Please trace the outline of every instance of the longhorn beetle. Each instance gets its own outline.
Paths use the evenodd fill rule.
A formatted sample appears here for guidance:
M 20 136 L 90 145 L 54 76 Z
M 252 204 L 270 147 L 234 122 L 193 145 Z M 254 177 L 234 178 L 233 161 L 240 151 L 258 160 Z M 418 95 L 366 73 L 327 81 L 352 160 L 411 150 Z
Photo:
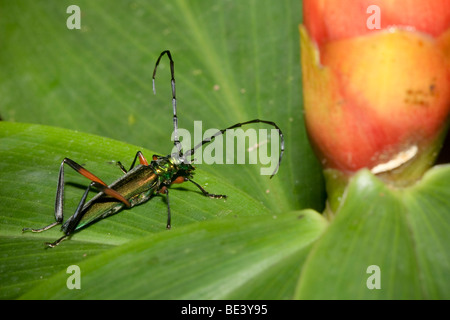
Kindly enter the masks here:
M 167 229 L 171 229 L 171 214 L 169 200 L 169 185 L 190 181 L 207 197 L 218 199 L 228 197 L 225 195 L 211 194 L 200 185 L 192 180 L 195 168 L 191 164 L 195 151 L 204 145 L 211 142 L 218 136 L 224 134 L 227 130 L 254 123 L 263 123 L 275 127 L 280 137 L 280 153 L 278 163 L 271 177 L 277 173 L 281 162 L 284 150 L 284 139 L 281 130 L 274 122 L 257 119 L 235 124 L 225 129 L 219 130 L 213 135 L 197 144 L 191 149 L 184 153 L 178 135 L 177 101 L 176 96 L 174 72 L 174 63 L 170 51 L 166 50 L 159 55 L 155 65 L 152 78 L 153 91 L 156 95 L 155 84 L 156 71 L 162 57 L 166 54 L 170 62 L 174 136 L 174 142 L 177 152 L 166 156 L 153 155 L 152 161 L 148 162 L 141 151 L 137 152 L 128 171 L 120 162 L 116 163 L 125 174 L 109 186 L 99 178 L 74 161 L 68 158 L 64 158 L 60 165 L 55 204 L 55 221 L 49 225 L 38 229 L 25 228 L 21 231 L 43 232 L 61 223 L 64 236 L 51 243 L 45 243 L 50 247 L 54 247 L 77 231 L 96 221 L 107 217 L 125 208 L 130 208 L 148 201 L 152 196 L 159 193 L 166 195 L 168 216 L 167 217 Z M 67 165 L 91 181 L 84 193 L 73 215 L 63 223 L 64 189 L 64 165 Z M 90 200 L 86 203 L 87 196 L 92 187 L 96 188 L 99 192 Z M 139 165 L 135 166 L 137 159 L 139 159 Z

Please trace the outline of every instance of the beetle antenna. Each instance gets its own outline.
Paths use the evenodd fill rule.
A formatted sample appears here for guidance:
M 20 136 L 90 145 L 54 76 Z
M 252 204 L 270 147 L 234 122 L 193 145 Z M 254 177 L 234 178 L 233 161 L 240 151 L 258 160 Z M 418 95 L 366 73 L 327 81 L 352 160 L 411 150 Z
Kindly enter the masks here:
M 176 94 L 176 90 L 174 74 L 174 62 L 172 58 L 171 54 L 169 50 L 164 50 L 159 56 L 156 62 L 153 73 L 152 80 L 153 91 L 156 95 L 155 79 L 157 68 L 159 64 L 162 57 L 166 54 L 170 62 L 171 81 L 172 93 L 173 120 L 174 132 L 174 144 L 177 148 L 179 156 L 182 156 L 182 146 L 179 140 L 178 131 L 177 105 Z
M 193 156 L 196 150 L 202 147 L 202 146 L 211 142 L 218 136 L 222 135 L 228 130 L 244 126 L 249 124 L 256 123 L 264 123 L 275 127 L 279 134 L 280 138 L 280 154 L 278 163 L 274 171 L 270 177 L 271 178 L 277 173 L 280 166 L 284 151 L 284 138 L 281 129 L 277 126 L 275 122 L 265 120 L 256 119 L 245 122 L 239 123 L 224 129 L 219 130 L 214 134 L 208 138 L 205 139 L 189 150 L 183 155 L 183 159 L 190 156 Z

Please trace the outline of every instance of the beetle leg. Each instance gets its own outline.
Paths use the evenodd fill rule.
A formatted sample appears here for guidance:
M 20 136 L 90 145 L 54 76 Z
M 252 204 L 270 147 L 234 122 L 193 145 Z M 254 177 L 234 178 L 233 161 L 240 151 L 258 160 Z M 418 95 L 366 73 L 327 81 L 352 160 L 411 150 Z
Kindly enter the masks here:
M 227 196 L 225 195 L 212 194 L 206 191 L 204 188 L 194 181 L 188 178 L 185 179 L 188 179 L 186 180 L 191 182 L 199 188 L 203 194 L 203 195 L 207 196 L 211 198 L 219 199 L 223 198 L 227 198 Z
M 116 161 L 118 162 L 116 163 L 125 174 L 129 171 L 133 169 L 135 165 L 137 159 L 139 158 L 140 165 L 141 164 L 147 166 L 149 165 L 147 160 L 146 159 L 143 155 L 141 151 L 138 151 L 135 156 L 133 161 L 128 171 L 125 168 L 120 161 Z
M 87 196 L 92 186 L 96 186 L 97 188 L 98 183 L 92 181 L 86 189 L 79 203 L 75 212 L 67 221 L 63 226 L 63 230 L 66 236 L 68 236 L 72 234 L 72 233 L 76 228 L 81 220 L 83 216 L 83 208 L 86 201 Z M 57 242 L 60 243 L 59 239 Z
M 68 219 L 67 223 L 67 227 L 64 227 L 64 231 L 65 235 L 59 239 L 52 243 L 44 243 L 50 247 L 54 247 L 58 245 L 62 241 L 68 237 L 76 228 L 80 221 L 83 215 L 81 214 L 88 194 L 91 187 L 97 184 L 96 182 L 92 182 L 87 188 L 84 193 L 80 201 L 74 214 Z M 23 231 L 29 230 L 33 232 L 41 232 L 47 230 L 52 227 L 58 224 L 62 223 L 62 218 L 61 221 L 58 221 L 46 227 L 38 229 L 24 228 Z
M 66 239 L 68 236 L 69 235 L 65 235 L 63 236 L 57 240 L 51 243 L 47 242 L 45 243 L 47 246 L 52 248 L 58 245 L 59 245 L 59 243 Z
M 135 156 L 131 166 L 129 170 L 133 169 L 135 165 L 137 158 L 139 158 L 139 161 L 141 165 L 149 166 L 147 165 L 149 165 L 147 160 L 146 159 L 143 155 L 141 151 L 138 151 Z
M 67 221 L 63 228 L 65 235 L 59 239 L 52 243 L 45 243 L 50 247 L 54 247 L 71 235 L 74 232 L 81 220 L 84 215 L 83 210 L 86 199 L 91 187 L 94 186 L 104 191 L 104 186 L 94 181 L 89 184 L 89 185 L 86 189 L 79 203 L 75 212 Z
M 81 219 L 83 215 L 82 212 L 86 199 L 91 187 L 97 184 L 96 182 L 91 182 L 85 191 L 80 201 L 74 214 L 69 218 L 67 222 L 67 227 L 63 226 L 65 235 L 59 239 L 52 243 L 45 242 L 47 243 L 44 243 L 50 247 L 54 247 L 57 246 L 60 242 L 67 238 L 75 230 Z
M 167 205 L 168 211 L 168 215 L 166 228 L 169 229 L 171 229 L 171 215 L 169 199 L 169 191 L 167 187 L 165 186 L 163 186 L 159 191 L 159 193 L 163 193 L 166 194 Z
M 96 176 L 74 161 L 66 157 L 61 164 L 58 182 L 57 191 L 56 201 L 55 206 L 55 216 L 57 221 L 59 217 L 61 220 L 63 216 L 63 201 L 64 179 L 64 164 L 67 164 L 73 169 L 85 177 L 89 179 L 93 182 L 95 182 L 95 186 L 108 195 L 124 203 L 127 207 L 131 206 L 128 200 L 124 198 L 121 194 L 114 190 L 108 187 L 106 183 Z
M 62 223 L 64 219 L 63 215 L 64 199 L 64 164 L 68 164 L 73 169 L 85 177 L 91 180 L 92 182 L 85 192 L 75 214 L 69 219 L 73 219 L 78 212 L 78 216 L 82 210 L 88 192 L 93 185 L 106 194 L 124 203 L 127 207 L 131 206 L 130 202 L 126 199 L 118 192 L 110 188 L 99 178 L 74 161 L 68 158 L 65 158 L 61 163 L 59 172 L 57 188 L 55 204 L 55 222 L 45 227 L 36 229 L 32 228 L 23 228 L 22 231 L 40 232 L 45 231 L 57 225 Z M 73 228 L 67 228 L 71 233 L 79 222 L 80 217 Z
M 116 165 L 118 165 L 122 172 L 125 174 L 128 172 L 119 160 L 118 162 L 117 160 Z
M 40 232 L 45 231 L 57 225 L 62 223 L 62 221 L 56 221 L 47 226 L 40 228 L 27 228 L 27 227 L 22 229 L 22 232 L 29 231 L 37 233 Z

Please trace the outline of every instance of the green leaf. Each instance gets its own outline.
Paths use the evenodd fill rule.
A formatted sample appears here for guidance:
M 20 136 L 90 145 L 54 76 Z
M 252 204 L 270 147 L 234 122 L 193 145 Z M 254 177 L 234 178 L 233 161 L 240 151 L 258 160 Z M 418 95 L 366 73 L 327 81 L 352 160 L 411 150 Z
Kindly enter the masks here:
M 155 61 L 161 51 L 170 48 L 175 62 L 179 126 L 193 133 L 194 121 L 202 121 L 202 129 L 222 128 L 255 118 L 275 121 L 285 134 L 286 150 L 279 173 L 272 179 L 259 175 L 260 165 L 199 165 L 195 179 L 210 192 L 228 194 L 228 200 L 204 199 L 193 185 L 176 186 L 170 196 L 173 212 L 173 232 L 197 222 L 234 217 L 273 215 L 306 208 L 322 210 L 324 203 L 324 190 L 321 168 L 311 150 L 303 123 L 298 28 L 301 18 L 301 3 L 297 1 L 222 1 L 194 0 L 184 1 L 142 0 L 113 2 L 104 0 L 92 1 L 81 0 L 76 3 L 81 9 L 81 30 L 67 30 L 66 21 L 70 15 L 66 11 L 71 1 L 18 0 L 0 2 L 0 12 L 8 12 L 0 20 L 2 47 L 0 51 L 0 115 L 2 120 L 53 126 L 13 126 L 1 121 L 0 163 L 2 183 L 0 187 L 1 286 L 0 294 L 4 299 L 17 297 L 39 283 L 49 281 L 55 273 L 64 272 L 67 267 L 110 249 L 155 233 L 164 233 L 167 208 L 164 197 L 157 197 L 145 204 L 103 220 L 75 235 L 54 251 L 43 249 L 43 242 L 56 240 L 62 234 L 55 228 L 41 234 L 20 233 L 23 227 L 41 227 L 54 221 L 53 210 L 59 164 L 65 156 L 77 161 L 109 184 L 122 174 L 112 162 L 119 160 L 128 167 L 137 150 L 142 150 L 149 159 L 153 153 L 166 155 L 172 150 L 172 113 L 169 65 L 166 57 L 161 61 L 156 80 L 156 95 L 152 94 L 151 81 Z M 72 214 L 88 181 L 68 168 L 66 188 L 66 218 Z M 78 132 L 61 130 L 52 127 L 71 129 Z M 256 124 L 255 129 L 268 127 Z
M 93 1 L 81 0 L 76 3 L 81 8 L 81 30 L 69 30 L 65 24 L 70 15 L 66 11 L 73 1 L 20 0 L 0 2 L 0 10 L 7 13 L 0 21 L 0 37 L 2 41 L 0 79 L 0 114 L 3 120 L 49 125 L 90 133 L 149 148 L 161 154 L 169 154 L 172 148 L 172 108 L 169 63 L 165 57 L 161 62 L 156 79 L 156 96 L 152 91 L 152 73 L 156 59 L 162 50 L 170 49 L 175 62 L 179 126 L 194 134 L 194 121 L 202 121 L 203 132 L 213 128 L 222 129 L 239 122 L 257 118 L 275 121 L 280 127 L 286 139 L 286 154 L 277 178 L 268 184 L 267 177 L 259 175 L 260 165 L 243 165 L 201 166 L 206 170 L 237 186 L 275 211 L 290 211 L 308 207 L 323 210 L 324 190 L 321 169 L 311 150 L 303 124 L 298 26 L 301 21 L 301 2 L 296 0 L 275 2 L 270 0 L 240 1 L 179 0 L 175 1 L 155 0 L 115 1 L 99 0 Z M 262 125 L 256 125 L 251 128 L 269 128 Z
M 450 217 L 449 213 L 450 201 L 450 166 L 432 168 L 422 179 L 413 186 L 402 189 L 390 188 L 367 171 L 363 170 L 353 177 L 335 219 L 311 252 L 303 269 L 296 295 L 301 299 L 450 299 L 450 291 L 448 284 L 450 280 Z M 380 283 L 379 289 L 369 289 L 368 284 Z M 369 267 L 374 265 L 380 268 L 376 275 Z
M 38 284 L 46 287 L 54 285 L 60 290 L 60 277 L 68 276 L 64 271 L 72 264 L 83 265 L 83 283 L 88 269 L 104 270 L 99 261 L 108 261 L 105 257 L 95 258 L 91 264 L 91 258 L 102 252 L 118 260 L 105 267 L 104 274 L 115 274 L 111 267 L 129 261 L 130 247 L 153 251 L 162 256 L 166 253 L 173 258 L 172 263 L 166 262 L 149 269 L 157 275 L 156 269 L 161 268 L 172 274 L 169 278 L 161 275 L 161 281 L 174 281 L 179 273 L 179 265 L 187 265 L 177 257 L 180 250 L 184 252 L 183 258 L 191 262 L 192 274 L 203 278 L 204 258 L 220 267 L 213 269 L 231 278 L 237 273 L 252 285 L 242 287 L 236 283 L 229 283 L 230 288 L 228 294 L 237 298 L 241 294 L 250 297 L 255 294 L 273 298 L 291 297 L 299 272 L 299 264 L 304 260 L 312 242 L 318 237 L 325 225 L 323 217 L 312 211 L 280 215 L 270 210 L 266 206 L 235 186 L 201 170 L 197 170 L 196 180 L 211 191 L 230 195 L 227 200 L 206 198 L 202 195 L 194 185 L 171 187 L 172 231 L 165 231 L 167 207 L 161 196 L 146 203 L 102 220 L 74 235 L 55 249 L 45 249 L 44 242 L 57 240 L 62 234 L 55 228 L 42 233 L 21 233 L 22 227 L 42 227 L 54 221 L 53 207 L 58 170 L 63 154 L 79 160 L 86 168 L 93 169 L 104 181 L 111 182 L 121 174 L 113 159 L 132 158 L 137 147 L 97 136 L 47 126 L 0 122 L 0 168 L 2 172 L 2 182 L 0 186 L 0 233 L 2 238 L 0 265 L 2 271 L 0 295 L 4 298 L 12 298 Z M 66 218 L 73 213 L 88 180 L 68 168 L 66 175 Z M 219 252 L 217 243 L 224 245 L 225 252 L 232 252 L 239 257 L 238 270 L 233 267 L 221 269 L 224 257 Z M 196 291 L 183 291 L 183 285 L 163 293 L 168 297 L 194 296 Z M 286 226 L 304 215 L 309 217 L 288 233 Z M 273 279 L 273 270 L 284 272 L 267 288 L 261 279 Z M 122 298 L 145 296 L 138 290 L 134 292 L 123 292 Z M 102 298 L 101 289 L 95 293 L 85 292 L 89 297 Z M 127 275 L 123 281 L 117 280 L 117 284 L 125 285 L 131 281 Z M 204 297 L 221 295 L 211 289 Z M 211 281 L 201 285 L 209 286 L 215 281 L 212 270 Z M 142 277 L 134 277 L 136 284 L 144 282 Z M 207 220 L 219 220 L 214 224 L 203 224 Z M 109 253 L 116 246 L 123 249 Z M 142 149 L 144 154 L 153 154 L 149 150 Z M 197 242 L 205 242 L 204 248 Z M 50 294 L 62 294 L 46 290 Z M 263 285 L 264 290 L 255 290 Z M 278 290 L 267 290 L 273 286 Z M 155 242 L 161 244 L 153 248 Z M 129 243 L 126 247 L 118 245 Z
M 417 185 L 403 189 L 391 189 L 367 172 L 362 172 L 353 179 L 336 217 L 329 225 L 311 208 L 320 212 L 324 205 L 324 189 L 321 169 L 309 145 L 303 120 L 298 25 L 301 21 L 301 1 L 244 0 L 240 1 L 178 0 L 92 1 L 80 0 L 76 3 L 82 10 L 81 30 L 69 30 L 66 26 L 68 1 L 18 0 L 0 2 L 0 35 L 2 46 L 0 53 L 0 117 L 0 156 L 0 298 L 268 298 L 272 299 L 305 298 L 414 298 L 449 299 L 449 240 L 450 175 L 448 167 L 433 168 Z M 156 81 L 157 95 L 152 95 L 151 80 L 155 59 L 164 49 L 170 49 L 175 61 L 179 126 L 193 132 L 195 121 L 202 121 L 202 132 L 257 118 L 275 121 L 285 134 L 286 150 L 279 173 L 272 179 L 259 174 L 260 165 L 198 165 L 195 179 L 209 191 L 230 196 L 226 201 L 205 198 L 193 185 L 182 184 L 171 189 L 170 197 L 173 214 L 173 230 L 165 231 L 167 206 L 163 196 L 156 197 L 147 203 L 107 218 L 77 233 L 54 249 L 44 249 L 44 241 L 55 241 L 62 233 L 55 228 L 40 234 L 21 233 L 22 227 L 41 227 L 54 221 L 53 209 L 59 165 L 64 157 L 71 157 L 110 184 L 122 174 L 114 162 L 119 160 L 127 167 L 139 149 L 149 158 L 154 153 L 166 155 L 171 151 L 172 113 L 169 67 L 166 58 L 161 61 Z M 88 181 L 68 168 L 66 172 L 65 218 L 73 213 Z M 81 266 L 81 290 L 69 290 L 66 286 L 69 265 Z M 369 265 L 380 266 L 381 289 L 367 289 Z
M 79 266 L 82 271 L 82 281 L 80 290 L 68 290 L 66 284 L 68 276 L 66 272 L 60 272 L 48 281 L 26 293 L 22 298 L 27 299 L 113 299 L 121 298 L 140 299 L 197 299 L 290 298 L 300 270 L 298 266 L 305 257 L 308 246 L 319 236 L 327 222 L 316 212 L 306 210 L 277 216 L 247 217 L 228 218 L 202 223 L 197 223 L 181 228 L 175 232 L 165 232 L 145 237 L 81 262 Z

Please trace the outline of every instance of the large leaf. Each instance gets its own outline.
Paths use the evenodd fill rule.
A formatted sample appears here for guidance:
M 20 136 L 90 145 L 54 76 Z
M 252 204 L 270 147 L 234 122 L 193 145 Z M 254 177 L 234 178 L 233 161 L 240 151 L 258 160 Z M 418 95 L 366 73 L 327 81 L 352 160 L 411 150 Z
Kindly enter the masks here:
M 272 179 L 259 175 L 260 165 L 199 165 L 196 180 L 212 192 L 229 194 L 229 200 L 212 201 L 201 196 L 195 187 L 182 185 L 170 193 L 173 212 L 173 231 L 192 222 L 231 216 L 272 215 L 305 208 L 323 209 L 324 199 L 323 184 L 320 169 L 307 141 L 301 109 L 298 26 L 301 18 L 301 4 L 297 1 L 282 2 L 264 1 L 227 1 L 213 2 L 206 0 L 182 1 L 80 1 L 76 3 L 81 9 L 81 30 L 69 30 L 65 24 L 70 15 L 66 11 L 72 1 L 47 1 L 21 0 L 1 2 L 0 36 L 1 40 L 0 61 L 0 115 L 3 120 L 51 125 L 99 135 L 141 146 L 137 147 L 97 137 L 46 127 L 2 126 L 1 161 L 1 215 L 0 234 L 2 238 L 2 297 L 14 297 L 70 265 L 100 252 L 154 232 L 164 231 L 166 204 L 163 197 L 157 197 L 145 205 L 125 211 L 76 234 L 55 251 L 43 249 L 42 242 L 57 239 L 61 234 L 55 229 L 42 234 L 20 234 L 23 226 L 42 226 L 52 222 L 58 165 L 65 156 L 83 164 L 109 184 L 122 174 L 111 162 L 119 160 L 128 165 L 137 150 L 142 150 L 148 158 L 153 154 L 146 147 L 159 154 L 168 154 L 173 145 L 169 137 L 172 131 L 170 79 L 168 61 L 163 59 L 158 70 L 156 97 L 151 91 L 151 77 L 155 61 L 161 50 L 170 49 L 175 61 L 179 125 L 193 133 L 194 121 L 202 121 L 203 130 L 226 127 L 235 123 L 257 118 L 275 121 L 283 131 L 286 141 L 286 152 L 278 175 Z M 87 180 L 68 169 L 66 188 L 66 217 L 72 213 L 81 195 Z
M 0 122 L 0 168 L 2 175 L 0 189 L 1 216 L 0 225 L 1 236 L 0 263 L 2 285 L 0 293 L 3 298 L 12 298 L 40 283 L 45 289 L 39 286 L 26 297 L 41 298 L 76 297 L 60 279 L 68 276 L 65 272 L 68 266 L 76 264 L 82 268 L 84 286 L 91 289 L 79 293 L 86 298 L 169 298 L 244 297 L 291 298 L 300 270 L 298 266 L 305 258 L 313 241 L 320 235 L 326 224 L 323 218 L 314 211 L 295 212 L 291 214 L 281 214 L 271 211 L 263 204 L 229 183 L 201 170 L 197 171 L 197 181 L 211 191 L 230 195 L 226 201 L 206 198 L 192 185 L 171 189 L 170 195 L 173 218 L 171 231 L 165 231 L 166 205 L 158 196 L 147 203 L 102 220 L 74 235 L 55 249 L 45 249 L 44 242 L 55 240 L 62 234 L 56 229 L 37 234 L 20 232 L 23 227 L 41 227 L 54 221 L 52 206 L 61 154 L 66 153 L 91 168 L 106 181 L 113 181 L 121 172 L 112 160 L 133 156 L 135 147 L 109 139 L 52 127 Z M 66 169 L 66 217 L 72 213 L 80 198 L 87 179 Z M 99 283 L 98 274 L 86 275 L 95 270 L 120 287 L 137 286 L 133 292 L 101 287 L 91 288 L 94 283 Z M 190 283 L 185 283 L 179 270 L 180 266 L 191 271 L 189 279 L 207 279 L 194 286 Z M 138 265 L 140 270 L 130 273 L 130 263 Z M 204 220 L 217 220 L 216 224 L 205 224 Z M 153 154 L 143 148 L 144 154 Z M 105 250 L 105 255 L 95 256 Z M 115 246 L 127 243 L 111 251 Z M 145 258 L 152 262 L 144 263 Z M 277 278 L 271 278 L 278 272 Z M 171 285 L 174 280 L 178 285 Z
M 301 109 L 301 73 L 299 63 L 299 50 L 298 25 L 301 21 L 301 4 L 298 0 L 274 2 L 269 0 L 243 1 L 178 0 L 96 1 L 80 0 L 77 4 L 81 10 L 81 30 L 68 30 L 66 22 L 70 15 L 66 11 L 72 1 L 21 0 L 0 2 L 0 11 L 5 13 L 0 21 L 1 48 L 0 53 L 0 115 L 4 120 L 45 124 L 91 133 L 146 147 L 166 155 L 172 148 L 170 137 L 172 131 L 170 77 L 167 59 L 162 60 L 156 79 L 157 95 L 153 95 L 151 85 L 152 70 L 161 50 L 170 49 L 174 57 L 177 88 L 179 126 L 193 132 L 194 121 L 202 121 L 203 132 L 211 128 L 224 128 L 235 123 L 257 118 L 275 121 L 283 131 L 286 139 L 286 156 L 278 177 L 268 185 L 267 177 L 258 175 L 260 166 L 243 166 L 236 175 L 236 166 L 228 165 L 202 167 L 237 185 L 273 210 L 293 210 L 310 207 L 321 210 L 324 199 L 320 168 L 309 146 L 304 127 Z M 260 124 L 253 128 L 266 128 Z
M 68 276 L 64 269 L 47 282 L 25 294 L 24 298 L 53 299 L 57 298 L 72 299 L 88 298 L 115 299 L 124 297 L 134 299 L 197 299 L 290 298 L 300 271 L 298 266 L 305 259 L 310 243 L 319 236 L 327 222 L 316 212 L 306 210 L 277 216 L 266 216 L 255 218 L 228 218 L 217 221 L 194 224 L 174 232 L 161 233 L 133 241 L 80 263 L 79 266 L 82 271 L 82 284 L 80 290 L 68 290 L 66 284 Z
M 68 1 L 17 0 L 0 2 L 1 17 L 0 22 L 0 117 L 10 122 L 31 122 L 39 125 L 0 122 L 0 298 L 385 298 L 449 298 L 449 236 L 450 176 L 448 167 L 435 168 L 413 187 L 396 190 L 384 185 L 367 172 L 360 173 L 352 182 L 340 209 L 329 227 L 318 213 L 304 208 L 323 210 L 324 196 L 321 170 L 307 141 L 302 114 L 298 27 L 301 15 L 301 1 L 275 1 L 270 0 L 218 1 L 199 0 L 76 1 L 82 11 L 81 30 L 68 30 L 66 25 Z M 109 184 L 122 174 L 114 162 L 120 159 L 127 167 L 138 149 L 148 156 L 169 153 L 173 143 L 169 140 L 172 129 L 170 80 L 167 59 L 162 60 L 157 77 L 157 96 L 151 94 L 151 75 L 156 57 L 163 49 L 170 49 L 175 59 L 179 124 L 193 133 L 194 121 L 202 121 L 203 129 L 218 128 L 255 118 L 273 120 L 281 127 L 286 139 L 286 152 L 279 173 L 272 179 L 259 175 L 259 165 L 198 165 L 196 180 L 211 192 L 229 194 L 227 201 L 204 198 L 193 185 L 185 184 L 171 188 L 170 197 L 173 214 L 173 231 L 164 230 L 167 206 L 163 196 L 158 196 L 147 203 L 105 219 L 78 233 L 55 249 L 44 249 L 43 242 L 55 240 L 62 234 L 55 228 L 41 234 L 21 233 L 22 227 L 46 225 L 53 221 L 53 208 L 59 164 L 65 156 L 83 164 Z M 86 185 L 87 180 L 68 168 L 66 183 L 66 218 L 73 212 Z M 80 265 L 82 290 L 68 290 L 66 269 L 71 265 Z M 381 273 L 381 289 L 369 290 L 366 285 L 369 265 L 379 265 Z
M 335 219 L 309 256 L 301 275 L 296 298 L 316 299 L 450 299 L 450 293 L 450 232 L 450 192 L 449 188 L 450 174 L 450 166 L 434 167 L 416 185 L 402 189 L 390 188 L 365 170 L 358 173 L 353 179 L 346 191 L 345 197 Z M 380 286 L 377 289 L 370 286 L 376 283 Z

